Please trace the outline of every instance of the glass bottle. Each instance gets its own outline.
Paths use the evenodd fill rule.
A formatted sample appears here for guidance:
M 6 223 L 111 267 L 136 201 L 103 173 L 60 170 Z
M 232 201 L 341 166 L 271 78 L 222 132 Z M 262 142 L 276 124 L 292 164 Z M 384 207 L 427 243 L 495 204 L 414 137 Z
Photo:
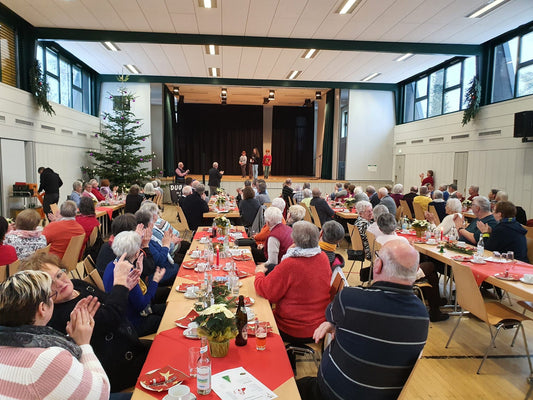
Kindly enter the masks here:
M 197 393 L 200 395 L 208 395 L 211 391 L 211 361 L 208 355 L 208 342 L 206 337 L 201 337 L 200 356 L 197 363 Z
M 479 240 L 477 244 L 477 254 L 481 257 L 485 256 L 484 255 L 484 243 L 482 234 L 480 234 Z
M 247 320 L 248 322 L 247 314 L 245 308 L 243 295 L 240 295 L 238 304 L 235 316 L 236 316 L 236 322 L 238 333 L 235 340 L 235 344 L 238 346 L 245 346 L 247 343 L 248 334 L 247 333 Z

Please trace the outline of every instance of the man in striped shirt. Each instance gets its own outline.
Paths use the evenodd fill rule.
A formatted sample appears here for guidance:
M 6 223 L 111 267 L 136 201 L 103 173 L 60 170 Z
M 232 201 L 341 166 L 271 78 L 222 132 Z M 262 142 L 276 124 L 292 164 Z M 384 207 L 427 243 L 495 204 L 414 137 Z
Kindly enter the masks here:
M 358 287 L 344 288 L 336 297 L 326 310 L 326 321 L 315 330 L 314 337 L 317 342 L 328 332 L 334 334 L 334 339 L 325 352 L 316 378 L 310 377 L 297 381 L 302 400 L 317 399 L 396 399 L 401 391 L 426 342 L 429 322 L 427 310 L 420 300 L 413 294 L 412 288 L 419 262 L 419 255 L 413 247 L 402 241 L 394 240 L 388 242 L 379 250 L 374 265 L 374 284 L 367 288 Z

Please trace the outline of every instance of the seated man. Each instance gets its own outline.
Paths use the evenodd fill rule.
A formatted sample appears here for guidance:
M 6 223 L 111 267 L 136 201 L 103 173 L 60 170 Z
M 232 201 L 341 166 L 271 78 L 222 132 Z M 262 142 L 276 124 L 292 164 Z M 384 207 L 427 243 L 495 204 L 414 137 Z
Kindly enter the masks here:
M 266 203 L 271 203 L 270 197 L 269 196 L 267 192 L 267 185 L 265 180 L 262 179 L 257 181 L 257 189 L 258 191 L 255 197 L 258 201 L 260 205 L 262 205 Z
M 322 226 L 326 222 L 333 219 L 335 212 L 321 196 L 321 192 L 319 188 L 315 187 L 312 191 L 312 195 L 313 197 L 311 201 L 310 200 L 310 205 L 315 207 Z
M 181 204 L 181 206 L 186 217 L 189 228 L 194 231 L 198 228 L 198 226 L 202 225 L 204 220 L 203 215 L 204 213 L 209 211 L 209 208 L 205 200 L 206 199 L 205 192 L 205 186 L 202 184 L 197 184 L 192 193 L 192 194 L 184 198 Z
M 440 221 L 444 220 L 447 214 L 446 211 L 446 202 L 443 198 L 443 192 L 439 190 L 435 190 L 433 193 L 433 201 L 431 201 L 428 205 L 428 209 L 429 211 L 429 206 L 434 206 Z
M 465 241 L 473 245 L 477 245 L 481 233 L 478 227 L 478 222 L 482 222 L 483 224 L 487 224 L 492 228 L 496 227 L 497 222 L 490 210 L 490 203 L 487 197 L 481 196 L 474 197 L 472 204 L 472 211 L 476 218 L 465 228 L 464 216 L 457 214 L 454 217 L 454 222 L 459 236 L 459 240 Z
M 419 261 L 419 254 L 413 247 L 402 241 L 394 240 L 383 245 L 374 264 L 374 283 L 369 287 L 347 287 L 340 292 L 326 310 L 326 320 L 314 333 L 313 337 L 318 341 L 328 332 L 335 335 L 334 340 L 324 352 L 317 377 L 306 377 L 297 381 L 302 400 L 315 399 L 396 399 L 400 393 L 426 342 L 429 324 L 427 311 L 421 301 L 413 294 L 412 285 L 415 280 Z
M 367 186 L 365 191 L 369 200 L 372 205 L 372 207 L 375 207 L 378 203 L 379 205 L 379 200 L 378 195 L 374 186 L 368 185 L 370 186 Z
M 394 199 L 390 196 L 388 191 L 386 187 L 382 187 L 378 189 L 378 197 L 380 200 L 379 204 L 386 206 L 390 214 L 396 215 L 396 205 Z
M 51 245 L 50 249 L 50 253 L 57 255 L 60 258 L 62 258 L 69 244 L 72 237 L 81 235 L 85 235 L 85 229 L 75 220 L 77 209 L 76 202 L 68 200 L 60 205 L 60 219 L 50 223 L 43 229 L 43 235 L 46 237 L 47 243 Z
M 410 192 L 404 195 L 403 198 L 407 203 L 411 212 L 411 213 L 414 218 L 414 213 L 413 202 L 414 198 L 418 196 L 418 188 L 417 186 L 413 186 L 410 188 Z
M 474 197 L 480 196 L 479 195 L 479 187 L 477 186 L 471 185 L 468 189 L 469 196 L 468 199 L 469 201 L 473 201 Z

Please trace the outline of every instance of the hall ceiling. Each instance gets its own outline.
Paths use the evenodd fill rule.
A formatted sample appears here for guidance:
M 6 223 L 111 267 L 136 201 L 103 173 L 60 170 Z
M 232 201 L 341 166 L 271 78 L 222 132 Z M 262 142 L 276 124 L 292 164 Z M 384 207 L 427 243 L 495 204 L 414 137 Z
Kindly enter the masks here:
M 302 71 L 295 81 L 338 82 L 361 82 L 363 78 L 375 72 L 380 73 L 371 83 L 396 83 L 453 57 L 453 45 L 478 45 L 499 35 L 533 20 L 533 0 L 511 0 L 482 18 L 471 19 L 464 17 L 487 2 L 483 0 L 360 0 L 353 13 L 345 15 L 336 14 L 342 0 L 217 0 L 217 8 L 211 9 L 200 8 L 198 0 L 0 0 L 5 5 L 34 26 L 40 28 L 65 28 L 53 39 L 100 74 L 125 74 L 124 64 L 133 64 L 145 75 L 170 77 L 167 83 L 176 84 L 172 77 L 195 78 L 209 78 L 208 67 L 220 68 L 222 78 L 232 78 L 246 80 L 286 80 L 289 73 L 294 70 Z M 439 54 L 440 49 L 435 48 L 435 55 L 430 49 L 401 62 L 393 61 L 405 52 L 405 48 L 384 50 L 380 43 L 375 43 L 375 49 L 355 50 L 332 49 L 319 51 L 314 58 L 302 59 L 305 48 L 263 47 L 260 40 L 241 46 L 239 40 L 251 37 L 266 38 L 310 39 L 309 47 L 320 43 L 314 39 L 325 39 L 334 44 L 342 40 L 354 41 L 448 44 L 447 54 Z M 238 36 L 232 44 L 220 46 L 219 55 L 207 55 L 203 43 L 180 44 L 178 35 L 175 43 L 161 43 L 143 33 Z M 117 52 L 108 51 L 100 41 L 88 41 L 77 35 L 75 40 L 66 40 L 70 31 L 81 29 L 107 31 L 138 32 L 126 42 L 115 41 L 111 32 L 109 39 L 114 41 L 121 50 Z

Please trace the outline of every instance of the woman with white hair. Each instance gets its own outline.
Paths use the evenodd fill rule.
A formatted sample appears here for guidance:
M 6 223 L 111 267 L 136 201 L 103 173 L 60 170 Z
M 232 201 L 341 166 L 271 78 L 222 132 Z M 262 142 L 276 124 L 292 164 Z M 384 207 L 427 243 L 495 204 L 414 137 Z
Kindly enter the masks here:
M 404 199 L 403 198 L 403 185 L 398 183 L 399 184 L 395 184 L 392 189 L 392 193 L 389 195 L 394 199 L 396 206 L 396 207 L 400 207 L 400 200 Z
M 291 236 L 294 241 L 295 247 L 290 247 L 281 261 L 268 276 L 265 275 L 266 269 L 264 265 L 257 266 L 254 285 L 258 294 L 276 304 L 274 314 L 282 339 L 291 342 L 309 343 L 313 341 L 312 337 L 314 331 L 325 319 L 325 310 L 329 302 L 329 295 L 331 275 L 331 270 L 328 258 L 318 245 L 319 237 L 319 232 L 317 227 L 306 221 L 299 221 L 294 224 Z
M 307 188 L 302 191 L 303 193 L 303 198 L 300 203 L 301 204 L 305 206 L 309 209 L 310 207 L 310 203 L 312 199 L 312 193 L 311 189 Z
M 363 200 L 356 203 L 355 207 L 359 217 L 355 220 L 354 225 L 358 230 L 360 234 L 363 244 L 366 259 L 370 260 L 371 258 L 370 249 L 367 237 L 366 232 L 372 221 L 373 217 L 373 213 L 372 204 L 368 201 Z
M 447 215 L 446 208 L 446 202 L 443 198 L 443 192 L 439 190 L 434 190 L 432 194 L 433 201 L 431 201 L 428 205 L 428 209 L 429 211 L 429 206 L 434 206 L 435 209 L 440 220 L 443 220 L 446 216 Z
M 383 204 L 379 204 L 375 206 L 373 210 L 373 214 L 374 222 L 369 225 L 367 229 L 367 232 L 373 233 L 376 238 L 383 234 L 380 230 L 377 224 L 377 220 L 381 215 L 389 213 L 389 209 L 385 206 Z
M 455 227 L 454 219 L 455 215 L 461 215 L 462 209 L 462 205 L 459 199 L 455 198 L 450 198 L 446 203 L 445 208 L 447 215 L 436 228 L 435 223 L 435 219 L 433 214 L 428 212 L 424 213 L 426 218 L 431 224 L 431 228 L 441 230 L 442 228 L 443 235 L 448 235 L 452 227 Z
M 130 290 L 128 298 L 128 305 L 127 314 L 128 318 L 137 331 L 138 336 L 148 335 L 156 332 L 166 307 L 166 303 L 156 304 L 151 304 L 155 297 L 159 282 L 163 277 L 165 273 L 165 268 L 156 267 L 155 271 L 148 283 L 140 280 L 138 284 Z M 112 246 L 112 249 L 116 257 L 115 261 L 110 262 L 106 268 L 103 278 L 103 282 L 107 293 L 113 288 L 113 278 L 115 265 L 120 260 L 124 259 L 131 263 L 134 267 L 142 271 L 144 254 L 141 251 L 141 237 L 137 232 L 131 231 L 124 231 L 115 236 Z
M 299 221 L 304 220 L 306 214 L 306 210 L 304 206 L 298 205 L 292 205 L 294 206 L 290 206 L 288 211 L 287 218 L 287 224 L 290 226 Z
M 105 196 L 101 194 L 98 186 L 98 182 L 97 180 L 93 178 L 89 182 L 91 185 L 91 192 L 96 198 L 98 202 L 103 201 L 105 201 Z
M 149 182 L 145 184 L 143 192 L 144 193 L 144 197 L 149 200 L 153 200 L 157 194 L 152 183 L 153 182 Z
M 266 225 L 268 226 L 270 233 L 264 247 L 264 254 L 267 259 L 266 264 L 269 265 L 274 266 L 278 264 L 286 253 L 288 249 L 293 243 L 291 236 L 292 229 L 285 224 L 282 223 L 283 217 L 282 212 L 279 208 L 272 206 L 267 209 L 264 214 Z

